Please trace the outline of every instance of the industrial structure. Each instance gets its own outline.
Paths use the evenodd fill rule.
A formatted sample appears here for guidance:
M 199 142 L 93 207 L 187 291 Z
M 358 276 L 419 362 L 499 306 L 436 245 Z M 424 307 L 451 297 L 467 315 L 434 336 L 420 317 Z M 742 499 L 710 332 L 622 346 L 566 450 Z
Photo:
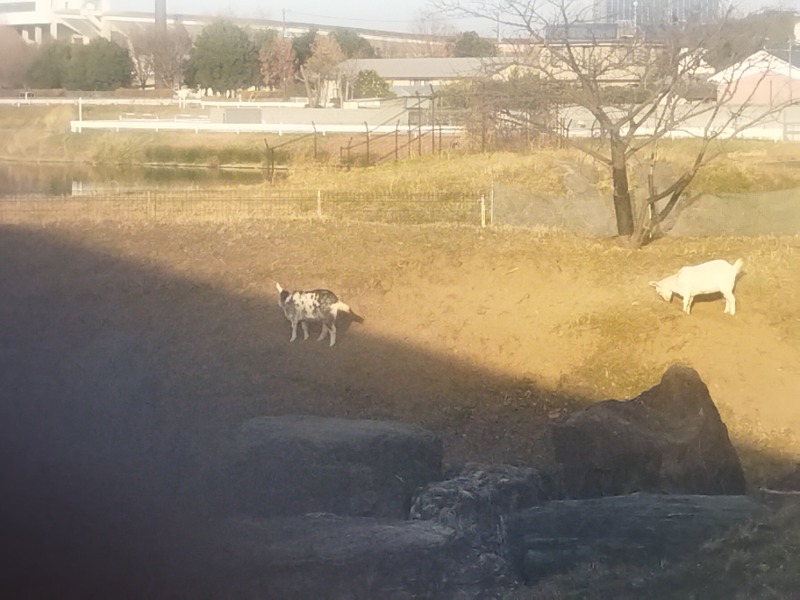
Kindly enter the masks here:
M 74 43 L 87 43 L 92 39 L 100 37 L 111 40 L 117 36 L 128 37 L 133 31 L 149 26 L 165 27 L 180 23 L 193 38 L 217 17 L 210 15 L 167 14 L 166 0 L 155 0 L 153 11 L 132 12 L 110 11 L 107 0 L 90 1 L 84 0 L 0 0 L 0 25 L 13 26 L 27 42 L 40 44 L 49 40 L 68 40 Z M 446 41 L 438 36 L 347 27 L 370 43 L 383 56 L 398 56 L 398 48 L 404 48 L 405 52 L 416 44 L 428 48 L 432 45 L 442 45 Z M 264 19 L 225 17 L 239 26 L 254 29 L 272 29 L 289 38 L 302 35 L 313 29 L 322 33 L 333 31 L 336 27 L 307 23 Z
M 689 21 L 702 23 L 715 20 L 719 16 L 720 0 L 594 0 L 594 19 L 599 22 L 620 24 L 629 23 L 636 27 L 656 27 Z

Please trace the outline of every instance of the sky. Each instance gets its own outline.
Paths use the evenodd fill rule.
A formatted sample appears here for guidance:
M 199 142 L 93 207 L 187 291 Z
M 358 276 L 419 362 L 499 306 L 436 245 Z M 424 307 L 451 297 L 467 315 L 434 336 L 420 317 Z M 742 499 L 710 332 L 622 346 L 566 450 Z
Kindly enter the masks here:
M 426 0 L 360 0 L 293 0 L 282 2 L 272 2 L 261 0 L 166 0 L 168 14 L 197 14 L 270 19 L 281 21 L 285 15 L 287 21 L 324 24 L 345 27 L 375 29 L 394 31 L 418 31 L 421 11 L 433 11 Z M 155 0 L 108 0 L 112 10 L 125 10 L 146 11 L 153 10 Z
M 421 15 L 436 13 L 429 0 L 297 0 L 272 2 L 261 0 L 166 0 L 168 14 L 192 14 L 280 20 L 284 18 L 288 21 L 343 27 L 412 32 L 431 32 L 431 19 L 428 18 L 427 28 L 420 25 Z M 494 36 L 496 32 L 494 23 L 483 21 L 459 21 L 450 16 L 440 14 L 435 19 L 438 32 L 444 24 L 457 31 L 476 31 L 483 35 Z M 769 7 L 800 11 L 800 0 L 734 0 L 735 4 L 747 13 Z M 154 8 L 155 0 L 107 0 L 112 10 L 150 11 Z

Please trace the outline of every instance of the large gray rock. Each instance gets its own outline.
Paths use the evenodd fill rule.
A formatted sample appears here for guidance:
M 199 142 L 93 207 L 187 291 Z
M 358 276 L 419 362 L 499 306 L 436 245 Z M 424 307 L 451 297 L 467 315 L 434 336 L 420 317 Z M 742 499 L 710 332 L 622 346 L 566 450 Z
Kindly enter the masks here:
M 225 474 L 225 483 L 236 500 L 231 512 L 263 516 L 294 515 L 323 512 L 341 515 L 407 518 L 413 494 L 430 481 L 441 479 L 442 441 L 434 434 L 424 429 L 399 423 L 304 416 L 256 417 L 246 422 L 235 432 L 233 446 Z
M 491 574 L 491 581 L 500 586 L 514 586 L 517 582 L 517 577 L 508 558 L 506 528 L 506 522 L 516 512 L 539 504 L 550 499 L 553 489 L 551 479 L 534 468 L 505 465 L 488 465 L 468 464 L 458 476 L 442 481 L 429 484 L 414 499 L 410 513 L 411 519 L 432 521 L 453 530 L 481 559 L 484 575 Z
M 639 491 L 683 494 L 743 494 L 746 487 L 742 466 L 706 387 L 695 370 L 681 365 L 673 365 L 664 374 L 659 384 L 628 401 L 607 400 L 550 425 L 555 458 L 560 467 L 566 497 L 587 498 L 609 495 L 619 495 Z
M 412 519 L 431 520 L 453 529 L 461 535 L 468 535 L 476 544 L 493 549 L 499 548 L 504 541 L 504 522 L 511 513 L 540 504 L 552 498 L 553 486 L 551 479 L 535 468 L 506 465 L 488 465 L 468 464 L 458 476 L 446 480 L 428 484 L 414 499 L 410 514 Z
M 401 521 L 321 514 L 267 519 L 230 518 L 216 525 L 209 534 L 208 565 L 197 574 L 205 582 L 203 597 L 212 598 L 314 599 L 347 600 L 355 598 L 422 598 L 455 599 L 492 598 L 495 584 L 491 568 L 487 569 L 481 558 L 450 529 L 429 521 Z
M 705 496 L 634 494 L 585 500 L 567 500 L 555 501 L 517 513 L 508 523 L 510 558 L 516 565 L 523 580 L 532 583 L 548 576 L 567 571 L 583 562 L 610 564 L 621 563 L 643 565 L 657 565 L 662 560 L 674 559 L 698 548 L 702 543 L 736 524 L 764 513 L 764 507 L 746 496 Z

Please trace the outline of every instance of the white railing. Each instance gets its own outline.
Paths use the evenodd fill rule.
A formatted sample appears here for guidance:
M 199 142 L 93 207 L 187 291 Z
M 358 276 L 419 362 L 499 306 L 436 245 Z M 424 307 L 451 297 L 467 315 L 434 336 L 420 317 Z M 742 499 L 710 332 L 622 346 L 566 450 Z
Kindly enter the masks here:
M 278 134 L 311 133 L 327 134 L 344 133 L 365 133 L 365 123 L 213 123 L 201 118 L 192 119 L 187 117 L 173 120 L 138 118 L 134 116 L 117 120 L 74 120 L 70 122 L 72 133 L 79 133 L 85 130 L 113 130 L 118 132 L 122 130 L 172 131 L 234 133 L 274 133 Z M 398 130 L 397 124 L 368 126 L 370 133 L 392 133 Z M 445 134 L 459 134 L 464 128 L 454 126 L 437 126 L 436 131 Z M 409 127 L 401 127 L 400 131 L 406 132 Z M 411 131 L 416 131 L 417 127 L 411 127 Z

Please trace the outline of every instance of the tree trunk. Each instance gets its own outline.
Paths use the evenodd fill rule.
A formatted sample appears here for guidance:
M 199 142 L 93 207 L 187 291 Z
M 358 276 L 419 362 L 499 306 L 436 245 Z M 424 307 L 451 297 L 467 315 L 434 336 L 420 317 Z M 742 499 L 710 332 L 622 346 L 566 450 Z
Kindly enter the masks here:
M 315 105 L 311 87 L 309 79 L 310 76 L 307 71 L 303 65 L 300 65 L 301 80 L 304 84 L 306 90 L 308 101 L 309 108 L 313 108 Z
M 612 139 L 611 144 L 612 166 L 613 194 L 614 206 L 618 232 L 618 236 L 631 236 L 634 231 L 633 209 L 628 184 L 628 178 L 624 144 L 620 141 Z

